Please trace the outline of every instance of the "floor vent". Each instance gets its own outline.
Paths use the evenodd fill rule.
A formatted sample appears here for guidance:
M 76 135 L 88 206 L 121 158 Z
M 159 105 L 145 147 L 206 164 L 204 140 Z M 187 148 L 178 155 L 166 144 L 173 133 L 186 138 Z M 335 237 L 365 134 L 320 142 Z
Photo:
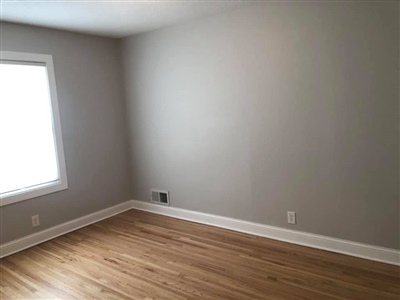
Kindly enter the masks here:
M 151 189 L 151 202 L 158 204 L 166 205 L 169 206 L 170 204 L 168 191 L 163 191 Z

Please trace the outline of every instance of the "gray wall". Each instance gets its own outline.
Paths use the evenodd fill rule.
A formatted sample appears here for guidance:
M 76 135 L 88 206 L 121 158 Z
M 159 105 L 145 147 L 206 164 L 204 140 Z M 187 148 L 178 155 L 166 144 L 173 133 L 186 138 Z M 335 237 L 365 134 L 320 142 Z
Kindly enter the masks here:
M 1 224 L 0 232 L 2 244 L 9 241 L 114 205 L 129 199 L 129 170 L 126 163 L 129 159 L 126 137 L 126 121 L 124 117 L 120 57 L 118 41 L 114 40 L 34 27 L 5 23 L 1 23 L 1 50 L 40 53 L 53 55 L 58 94 L 60 115 L 69 188 L 66 190 L 0 208 Z M 31 228 L 31 215 L 40 214 L 41 227 Z
M 272 2 L 261 4 L 225 14 L 132 37 L 122 41 L 125 87 L 128 109 L 133 199 L 149 201 L 149 188 L 170 190 L 172 206 L 288 228 L 392 248 L 399 248 L 399 13 L 398 2 L 301 2 Z M 298 225 L 286 224 L 287 210 L 297 211 Z

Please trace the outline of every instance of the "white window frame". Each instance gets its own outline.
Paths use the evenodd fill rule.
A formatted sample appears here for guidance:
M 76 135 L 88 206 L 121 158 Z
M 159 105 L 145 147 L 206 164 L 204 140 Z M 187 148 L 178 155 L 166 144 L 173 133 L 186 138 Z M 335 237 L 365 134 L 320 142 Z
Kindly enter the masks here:
M 24 64 L 32 64 L 45 65 L 46 67 L 48 80 L 52 114 L 53 120 L 53 134 L 55 141 L 58 169 L 58 180 L 51 182 L 22 189 L 8 193 L 0 194 L 0 207 L 44 195 L 64 190 L 68 188 L 67 176 L 66 172 L 64 152 L 60 119 L 54 69 L 52 55 L 5 51 L 0 51 L 0 61 L 6 61 Z

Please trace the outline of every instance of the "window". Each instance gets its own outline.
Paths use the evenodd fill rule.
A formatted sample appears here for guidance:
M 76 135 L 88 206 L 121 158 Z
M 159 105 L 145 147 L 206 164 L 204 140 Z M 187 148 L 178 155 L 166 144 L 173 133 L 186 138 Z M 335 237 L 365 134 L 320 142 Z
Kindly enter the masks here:
M 52 56 L 48 55 L 0 51 L 0 206 L 6 205 L 68 188 L 58 107 L 56 87 L 53 65 Z

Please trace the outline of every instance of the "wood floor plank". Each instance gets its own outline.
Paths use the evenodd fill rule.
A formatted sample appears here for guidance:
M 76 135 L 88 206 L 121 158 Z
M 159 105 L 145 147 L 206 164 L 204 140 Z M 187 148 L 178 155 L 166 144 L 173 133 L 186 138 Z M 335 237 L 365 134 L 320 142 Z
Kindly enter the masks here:
M 254 299 L 400 299 L 400 268 L 395 266 L 282 242 L 135 210 L 126 212 L 2 259 L 0 263 L 0 299 L 138 299 L 142 300 L 227 299 L 235 300 Z

